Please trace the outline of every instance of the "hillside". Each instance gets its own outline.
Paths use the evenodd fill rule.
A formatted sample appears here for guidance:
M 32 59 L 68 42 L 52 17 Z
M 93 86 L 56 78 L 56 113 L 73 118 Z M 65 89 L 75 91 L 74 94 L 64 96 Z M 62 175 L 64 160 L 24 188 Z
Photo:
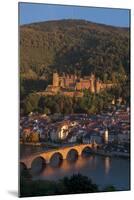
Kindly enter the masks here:
M 99 24 L 94 23 L 83 20 L 60 20 L 58 21 L 51 21 L 36 23 L 20 26 L 20 68 L 21 76 L 26 79 L 37 79 L 50 80 L 53 71 L 58 71 L 61 75 L 63 72 L 68 73 L 74 73 L 81 74 L 81 76 L 94 72 L 103 80 L 107 79 L 110 80 L 118 79 L 121 74 L 129 76 L 129 28 L 121 28 L 115 27 Z

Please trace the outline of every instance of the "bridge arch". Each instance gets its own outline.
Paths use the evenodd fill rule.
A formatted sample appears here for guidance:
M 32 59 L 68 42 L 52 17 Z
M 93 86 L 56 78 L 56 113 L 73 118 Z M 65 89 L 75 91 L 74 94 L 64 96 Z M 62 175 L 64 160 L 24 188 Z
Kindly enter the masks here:
M 83 154 L 83 152 L 87 150 L 90 152 L 92 152 L 93 147 L 94 148 L 92 144 L 78 144 L 78 145 L 63 147 L 57 150 L 58 149 L 55 149 L 39 153 L 35 155 L 30 156 L 27 158 L 21 159 L 21 162 L 25 163 L 28 169 L 30 168 L 34 169 L 37 161 L 36 160 L 37 158 L 41 158 L 38 160 L 40 160 L 39 165 L 41 170 L 42 169 L 46 166 L 45 165 L 50 163 L 57 158 L 54 157 L 57 157 L 60 165 L 62 162 L 62 160 L 67 159 L 68 155 L 71 154 L 77 155 L 77 154 L 78 153 L 78 156 L 84 155 Z M 73 152 L 78 152 L 77 153 L 72 153 L 71 153 L 72 151 L 73 148 Z
M 27 171 L 27 167 L 25 163 L 24 162 L 20 162 L 20 174 L 24 172 L 26 169 Z
M 77 150 L 75 148 L 71 148 L 73 149 L 70 149 L 67 153 L 66 159 L 70 162 L 75 161 L 77 160 L 79 155 Z
M 58 152 L 56 152 L 52 154 L 50 158 L 50 161 L 49 162 L 52 167 L 56 167 L 62 164 L 63 158 L 63 157 L 62 153 Z
M 31 171 L 34 175 L 35 174 L 42 172 L 43 168 L 44 169 L 46 165 L 46 160 L 43 158 L 45 157 L 39 156 L 37 157 L 36 157 L 32 160 L 31 167 Z
M 85 146 L 82 150 L 81 152 L 81 156 L 86 157 L 90 155 L 92 151 L 92 148 L 89 146 Z

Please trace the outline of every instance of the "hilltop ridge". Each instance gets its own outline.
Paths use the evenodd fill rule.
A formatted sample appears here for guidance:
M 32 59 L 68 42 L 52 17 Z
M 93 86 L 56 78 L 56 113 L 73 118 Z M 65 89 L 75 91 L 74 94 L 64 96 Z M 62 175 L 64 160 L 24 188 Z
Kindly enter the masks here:
M 102 24 L 95 23 L 84 20 L 65 19 L 67 20 L 60 20 L 41 22 L 24 25 L 20 26 L 20 71 L 23 78 L 28 79 L 38 79 L 42 78 L 46 80 L 50 80 L 53 72 L 56 71 L 60 74 L 64 73 L 73 74 L 80 74 L 83 76 L 92 72 L 94 72 L 102 81 L 107 77 L 111 80 L 113 77 L 118 78 L 119 74 L 123 73 L 129 76 L 129 28 L 115 27 Z

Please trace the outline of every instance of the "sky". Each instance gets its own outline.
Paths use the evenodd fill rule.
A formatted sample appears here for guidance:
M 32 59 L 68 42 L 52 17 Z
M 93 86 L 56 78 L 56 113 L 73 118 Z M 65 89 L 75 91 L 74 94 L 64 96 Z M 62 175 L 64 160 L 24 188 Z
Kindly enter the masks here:
M 129 21 L 129 10 L 125 9 L 119 9 L 90 7 L 73 6 L 55 5 L 46 4 L 32 3 L 19 3 L 19 25 L 33 23 L 33 22 L 48 21 L 52 20 L 69 19 L 83 19 L 85 20 L 103 24 L 115 26 L 125 27 L 129 27 L 130 22 Z

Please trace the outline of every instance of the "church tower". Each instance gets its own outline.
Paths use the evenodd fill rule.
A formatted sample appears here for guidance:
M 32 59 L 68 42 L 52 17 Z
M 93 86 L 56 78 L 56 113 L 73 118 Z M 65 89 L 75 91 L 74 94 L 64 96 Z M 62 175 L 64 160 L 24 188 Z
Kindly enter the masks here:
M 104 143 L 107 144 L 108 142 L 109 136 L 108 129 L 106 129 L 104 133 Z

